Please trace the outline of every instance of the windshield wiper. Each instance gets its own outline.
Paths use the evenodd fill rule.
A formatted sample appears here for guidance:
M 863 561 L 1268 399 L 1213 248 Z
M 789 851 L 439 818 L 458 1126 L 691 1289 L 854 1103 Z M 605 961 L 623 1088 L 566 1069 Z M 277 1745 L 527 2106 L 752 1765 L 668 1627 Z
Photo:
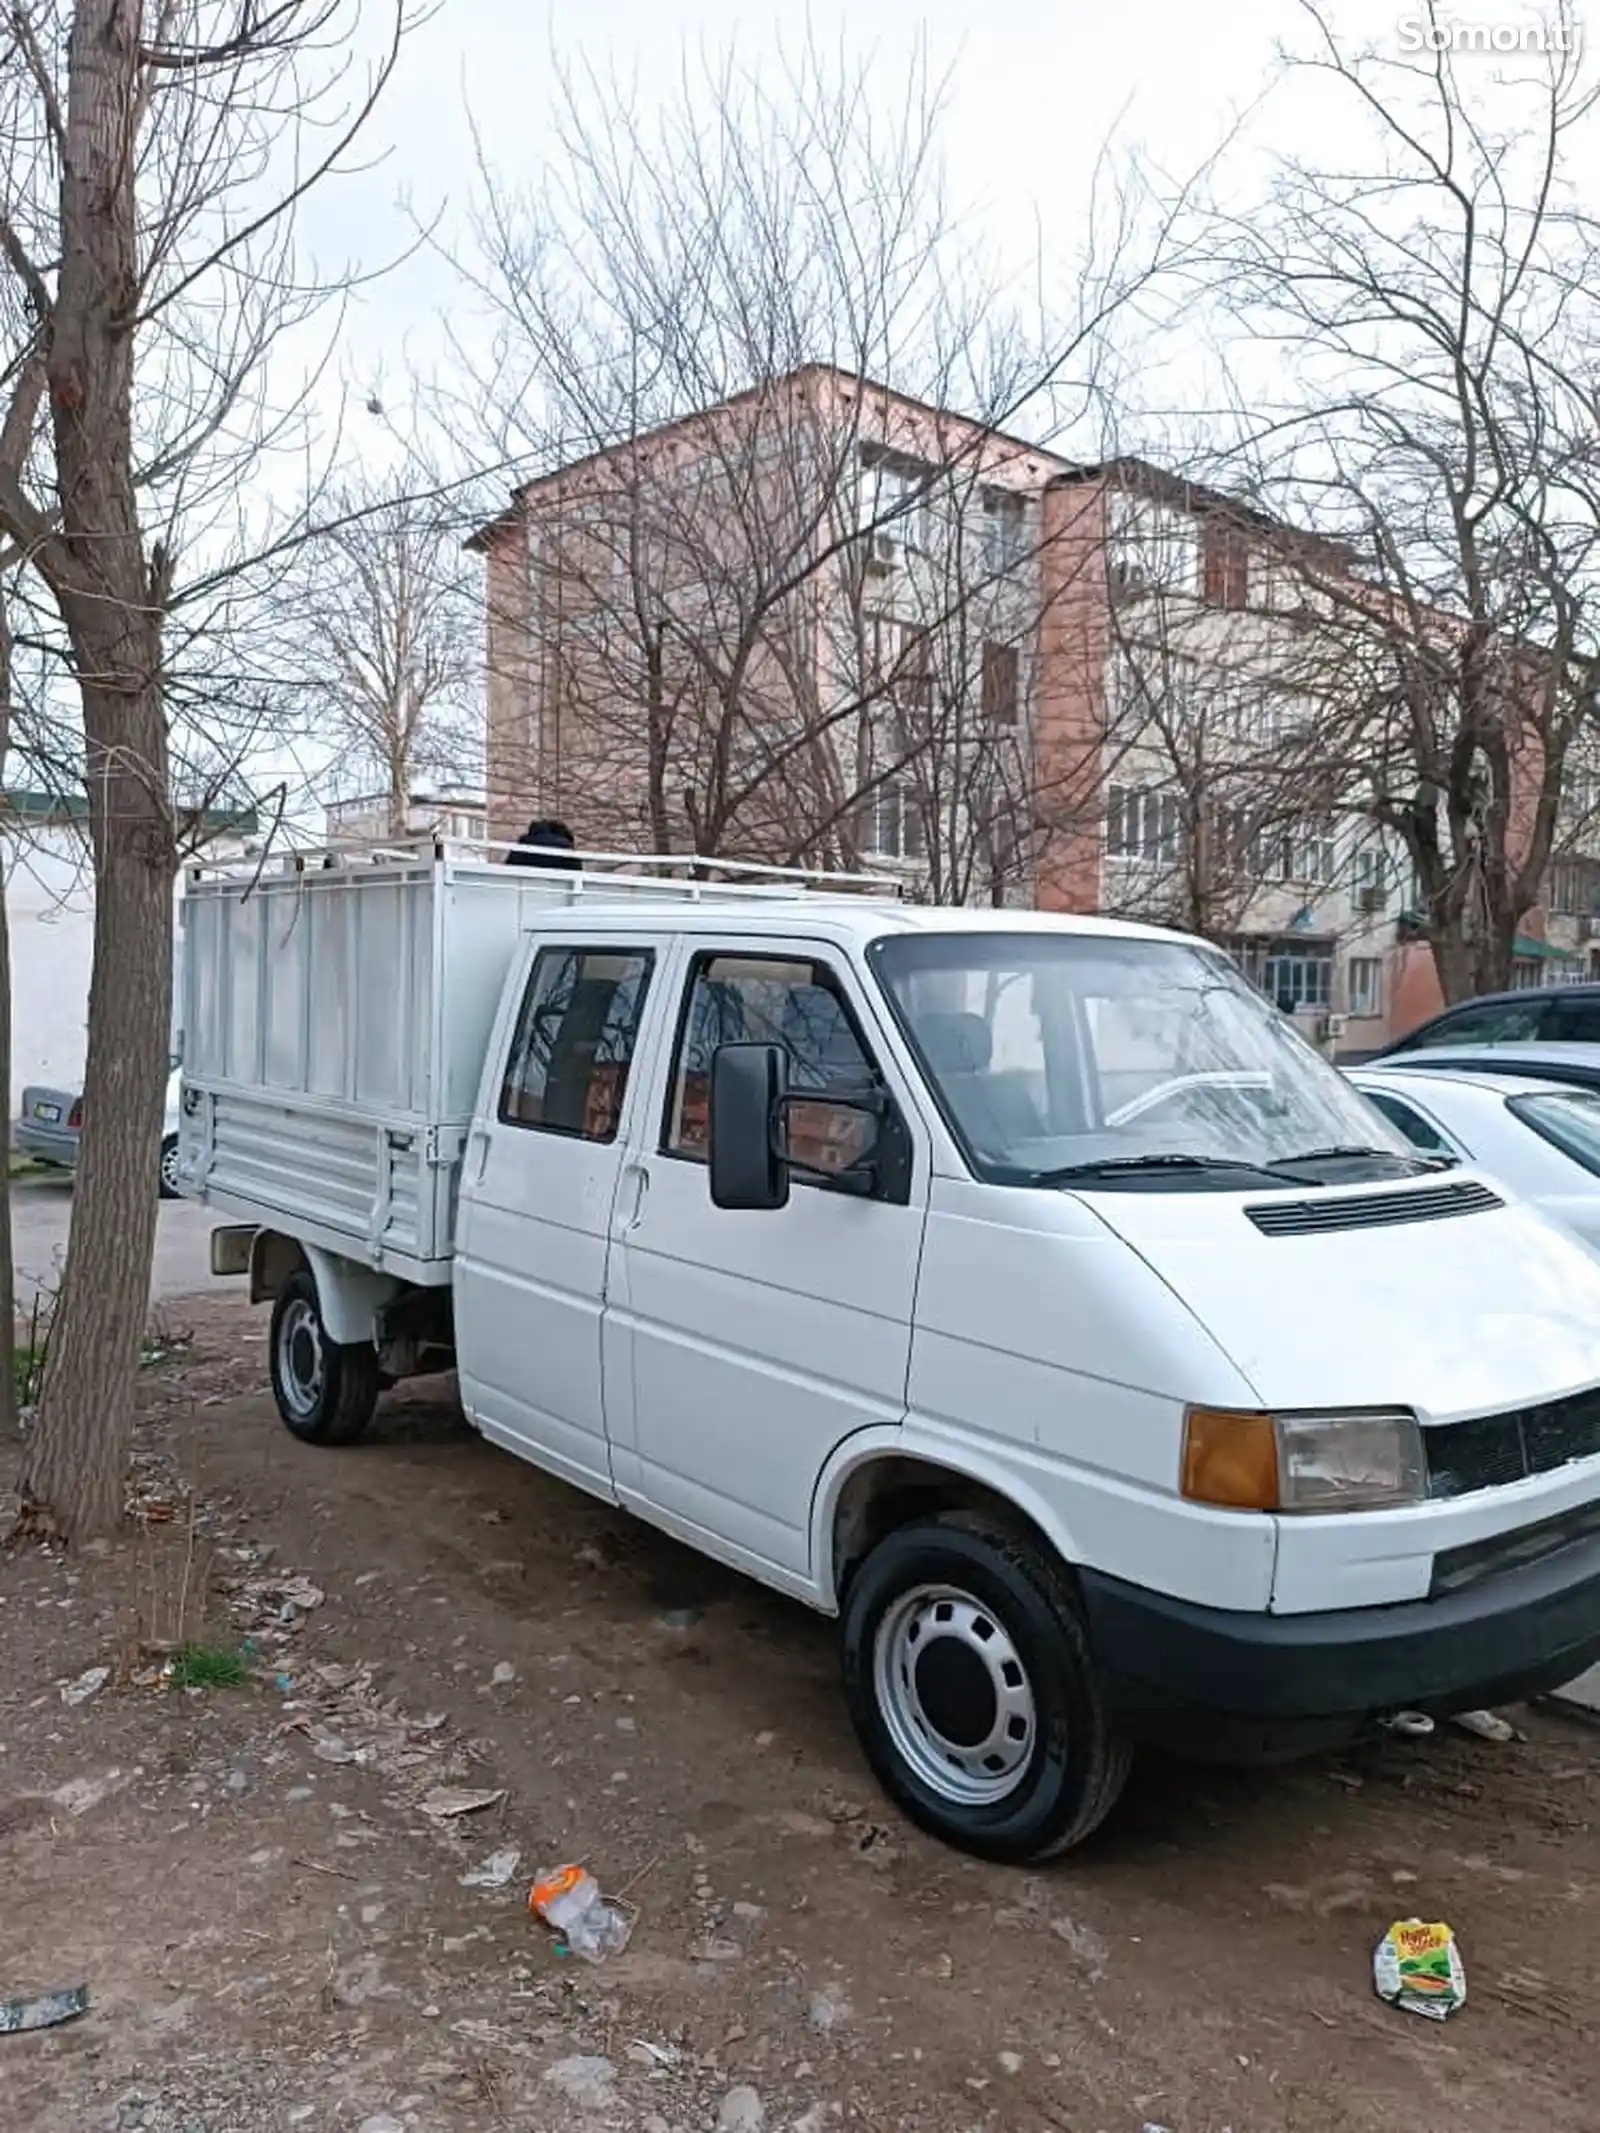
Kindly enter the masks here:
M 1027 1181 L 1030 1185 L 1046 1187 L 1099 1176 L 1132 1176 L 1164 1171 L 1195 1174 L 1225 1173 L 1279 1182 L 1272 1167 L 1242 1159 L 1206 1156 L 1177 1152 L 1153 1152 L 1136 1155 L 1114 1156 L 1090 1159 L 1033 1174 Z
M 1453 1167 L 1453 1159 L 1445 1156 L 1431 1156 L 1419 1150 L 1398 1151 L 1357 1144 L 1336 1144 L 1303 1151 L 1278 1159 L 1266 1167 L 1278 1174 L 1312 1162 L 1365 1158 L 1395 1163 L 1410 1163 L 1429 1170 Z

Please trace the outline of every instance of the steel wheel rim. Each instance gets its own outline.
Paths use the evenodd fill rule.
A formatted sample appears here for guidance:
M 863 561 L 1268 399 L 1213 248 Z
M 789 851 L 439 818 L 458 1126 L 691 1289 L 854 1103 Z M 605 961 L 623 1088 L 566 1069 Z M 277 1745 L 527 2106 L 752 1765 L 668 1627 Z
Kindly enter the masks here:
M 1013 1641 L 997 1614 L 959 1587 L 923 1584 L 899 1596 L 885 1611 L 874 1639 L 874 1683 L 877 1706 L 896 1752 L 926 1788 L 951 1806 L 971 1807 L 995 1805 L 1014 1793 L 1024 1779 L 1038 1736 L 1038 1714 L 1032 1684 Z
M 160 1170 L 162 1181 L 172 1193 L 177 1193 L 179 1148 L 175 1140 L 163 1146 L 160 1161 Z
M 322 1394 L 324 1374 L 324 1341 L 319 1317 L 310 1303 L 299 1297 L 289 1303 L 280 1320 L 277 1347 L 279 1380 L 285 1402 L 299 1419 L 314 1415 Z

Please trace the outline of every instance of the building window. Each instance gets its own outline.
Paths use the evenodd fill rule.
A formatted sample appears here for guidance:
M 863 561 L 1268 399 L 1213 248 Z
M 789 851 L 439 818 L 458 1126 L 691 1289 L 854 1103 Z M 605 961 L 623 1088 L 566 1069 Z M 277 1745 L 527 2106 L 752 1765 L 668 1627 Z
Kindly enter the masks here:
M 1287 730 L 1288 707 L 1284 698 L 1268 686 L 1248 693 L 1240 705 L 1238 724 L 1240 737 L 1247 742 L 1272 747 L 1281 742 Z
M 1547 903 L 1550 912 L 1561 915 L 1593 916 L 1600 913 L 1600 865 L 1591 860 L 1570 859 L 1553 864 L 1548 873 Z
M 1347 971 L 1348 1014 L 1353 1017 L 1376 1017 L 1382 1014 L 1382 962 L 1380 958 L 1357 957 L 1350 960 Z
M 1244 609 L 1248 604 L 1250 555 L 1244 529 L 1223 519 L 1207 518 L 1202 523 L 1202 592 L 1206 604 L 1229 609 Z
M 1332 825 L 1326 821 L 1279 825 L 1259 833 L 1252 842 L 1246 861 L 1264 883 L 1293 885 L 1303 887 L 1326 887 L 1333 881 L 1336 863 L 1336 848 Z
M 1325 1011 L 1331 1007 L 1334 955 L 1332 943 L 1243 936 L 1230 944 L 1230 951 L 1245 977 L 1284 1012 Z
M 1383 912 L 1387 906 L 1389 895 L 1389 856 L 1380 844 L 1369 843 L 1361 846 L 1353 855 L 1353 895 L 1358 913 L 1372 915 Z
M 1024 500 L 1004 490 L 986 489 L 982 495 L 982 531 L 984 563 L 988 569 L 998 572 L 1006 570 L 1020 559 L 1024 545 Z
M 1156 587 L 1192 595 L 1198 588 L 1198 530 L 1192 514 L 1142 498 L 1121 497 L 1114 506 L 1110 559 L 1112 592 L 1129 595 Z
M 1175 863 L 1181 855 L 1183 836 L 1181 802 L 1178 794 L 1116 785 L 1110 786 L 1107 820 L 1107 851 L 1111 856 L 1153 863 Z
M 923 819 L 915 795 L 901 786 L 886 782 L 867 798 L 860 811 L 860 842 L 864 853 L 875 857 L 902 860 L 920 860 L 926 855 Z
M 933 700 L 932 638 L 927 630 L 882 614 L 872 614 L 863 619 L 864 694 L 889 698 L 898 707 L 928 708 Z
M 1017 723 L 1018 704 L 1019 655 L 1015 646 L 985 641 L 982 650 L 982 715 L 985 723 L 994 726 L 1011 727 Z
M 1276 1005 L 1288 1012 L 1328 1009 L 1332 998 L 1333 955 L 1331 947 L 1306 946 L 1279 944 L 1266 959 L 1264 971 L 1266 992 Z
M 875 444 L 863 444 L 859 449 L 861 465 L 859 524 L 918 551 L 927 547 L 931 518 L 930 484 L 935 470 L 927 463 Z

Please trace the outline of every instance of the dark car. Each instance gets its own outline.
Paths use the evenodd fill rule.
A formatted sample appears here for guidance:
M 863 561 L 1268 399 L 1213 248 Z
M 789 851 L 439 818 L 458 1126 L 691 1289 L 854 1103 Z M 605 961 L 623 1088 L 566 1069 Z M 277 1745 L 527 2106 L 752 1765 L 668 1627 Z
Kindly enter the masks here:
M 1600 1043 L 1504 1042 L 1506 1043 L 1431 1045 L 1415 1052 L 1392 1052 L 1382 1055 L 1385 1071 L 1413 1068 L 1420 1073 L 1459 1068 L 1474 1071 L 1526 1076 L 1600 1091 Z
M 1584 983 L 1488 994 L 1450 1007 L 1370 1057 L 1387 1061 L 1400 1055 L 1447 1045 L 1513 1045 L 1531 1042 L 1600 1045 L 1600 983 Z

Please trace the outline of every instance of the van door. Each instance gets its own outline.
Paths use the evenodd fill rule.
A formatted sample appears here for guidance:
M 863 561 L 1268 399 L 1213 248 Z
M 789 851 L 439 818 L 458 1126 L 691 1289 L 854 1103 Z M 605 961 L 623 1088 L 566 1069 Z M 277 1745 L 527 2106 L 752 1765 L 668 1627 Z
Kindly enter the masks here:
M 649 1111 L 638 1111 L 630 1166 L 641 1178 L 618 1236 L 610 1321 L 632 1335 L 631 1440 L 624 1418 L 613 1418 L 618 1497 L 711 1552 L 800 1581 L 810 1574 L 810 1516 L 816 1476 L 837 1444 L 857 1429 L 903 1421 L 916 1281 L 927 1201 L 930 1153 L 925 1134 L 848 965 L 812 944 L 745 941 L 700 947 L 684 959 L 673 1036 Z M 774 1212 L 720 1211 L 710 1200 L 706 1155 L 711 1057 L 722 1042 L 779 1042 L 788 1050 L 790 1092 L 855 1089 L 877 1078 L 894 1098 L 912 1158 L 879 1198 L 858 1197 L 796 1175 L 788 1206 Z M 854 1114 L 795 1105 L 789 1110 L 789 1143 L 805 1159 L 840 1168 L 855 1152 L 839 1140 Z
M 501 1039 L 502 1068 L 483 1091 L 466 1155 L 455 1254 L 454 1313 L 463 1403 L 485 1435 L 598 1494 L 614 1494 L 602 1398 L 602 1316 L 612 1213 L 625 1146 L 635 1059 L 654 972 L 655 950 L 621 940 L 614 944 L 548 942 L 535 952 L 508 1040 Z

